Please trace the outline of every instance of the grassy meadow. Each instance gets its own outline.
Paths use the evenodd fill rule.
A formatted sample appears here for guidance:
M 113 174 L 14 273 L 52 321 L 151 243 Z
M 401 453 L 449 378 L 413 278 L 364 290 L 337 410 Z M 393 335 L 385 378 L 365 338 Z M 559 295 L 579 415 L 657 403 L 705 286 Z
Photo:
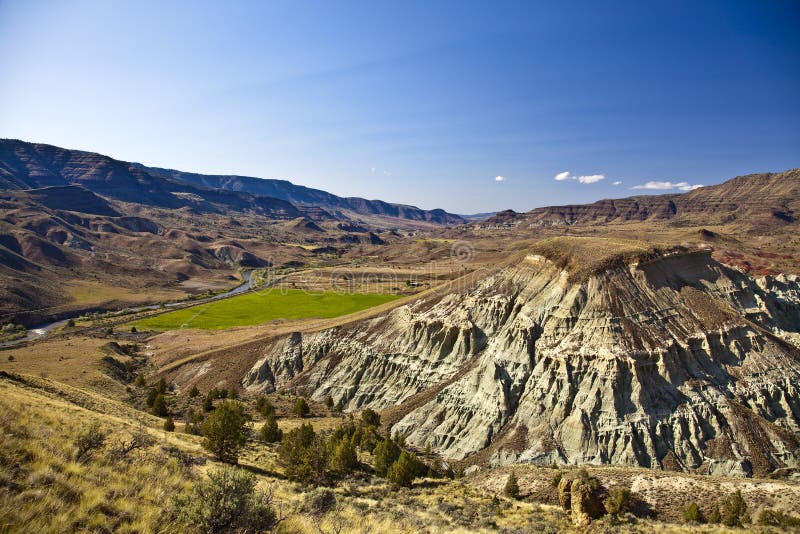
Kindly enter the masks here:
M 295 289 L 270 289 L 262 291 L 249 293 L 233 297 L 167 313 L 135 322 L 133 326 L 140 330 L 150 330 L 165 331 L 183 328 L 220 329 L 241 326 L 252 326 L 279 319 L 330 318 L 345 315 L 366 309 L 397 299 L 399 295 L 362 293 L 313 292 Z

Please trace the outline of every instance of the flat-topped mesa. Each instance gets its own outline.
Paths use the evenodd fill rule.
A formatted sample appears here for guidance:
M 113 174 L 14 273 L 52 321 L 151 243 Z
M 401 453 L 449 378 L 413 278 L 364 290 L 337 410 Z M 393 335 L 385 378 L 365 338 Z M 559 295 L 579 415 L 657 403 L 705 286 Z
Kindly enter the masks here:
M 638 265 L 685 255 L 699 255 L 699 261 L 710 261 L 713 249 L 709 246 L 689 247 L 683 245 L 665 246 L 657 246 L 640 241 L 593 237 L 582 237 L 570 236 L 552 238 L 541 241 L 533 246 L 530 254 L 526 255 L 526 261 L 533 263 L 548 261 L 569 274 L 568 280 L 572 283 L 584 282 L 591 276 L 618 268 L 634 268 Z
M 763 475 L 778 469 L 797 468 L 800 445 L 800 336 L 800 283 L 793 278 L 757 280 L 713 260 L 708 251 L 673 248 L 656 250 L 627 241 L 563 238 L 538 244 L 526 261 L 492 274 L 463 292 L 419 300 L 369 320 L 317 333 L 298 335 L 270 343 L 243 383 L 250 389 L 290 388 L 321 401 L 329 395 L 348 410 L 383 409 L 390 430 L 401 432 L 413 446 L 430 447 L 448 459 L 470 463 L 613 463 L 743 475 Z

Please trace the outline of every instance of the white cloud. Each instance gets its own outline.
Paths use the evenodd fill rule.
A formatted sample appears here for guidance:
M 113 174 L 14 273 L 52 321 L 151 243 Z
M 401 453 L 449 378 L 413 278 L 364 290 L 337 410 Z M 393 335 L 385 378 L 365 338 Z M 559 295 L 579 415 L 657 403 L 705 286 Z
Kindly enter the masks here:
M 577 181 L 583 184 L 589 184 L 598 182 L 605 179 L 605 175 L 600 174 L 590 175 L 575 176 L 570 174 L 568 170 L 555 175 L 554 179 L 557 181 L 563 181 L 568 180 Z
M 374 174 L 376 172 L 376 168 L 375 167 L 371 167 L 370 171 Z
M 655 181 L 650 181 L 641 185 L 633 186 L 632 189 L 643 190 L 668 190 L 677 189 L 683 191 L 691 191 L 703 187 L 701 184 L 691 185 L 687 182 Z
M 386 170 L 384 170 L 383 173 L 385 176 L 392 176 L 392 173 L 390 171 Z
M 506 181 L 506 178 L 503 176 L 499 175 L 495 177 L 495 181 L 498 182 L 502 182 Z
M 618 186 L 622 184 L 622 182 L 620 181 L 615 181 L 611 184 L 614 186 Z
M 594 175 L 589 175 L 579 176 L 577 179 L 580 183 L 585 184 L 589 184 L 598 182 L 606 178 L 601 174 L 596 174 Z

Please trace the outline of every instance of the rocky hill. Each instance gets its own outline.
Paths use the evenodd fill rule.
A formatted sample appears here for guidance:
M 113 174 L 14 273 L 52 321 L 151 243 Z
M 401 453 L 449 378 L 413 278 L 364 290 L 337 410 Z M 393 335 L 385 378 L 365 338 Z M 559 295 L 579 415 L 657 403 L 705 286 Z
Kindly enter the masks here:
M 753 278 L 712 260 L 709 250 L 655 249 L 641 242 L 560 237 L 534 247 L 524 260 L 445 293 L 433 294 L 374 319 L 312 334 L 297 333 L 266 342 L 242 384 L 251 391 L 289 389 L 322 401 L 329 395 L 349 411 L 369 407 L 382 410 L 389 426 L 420 448 L 428 446 L 451 460 L 481 464 L 528 462 L 543 464 L 611 463 L 708 473 L 750 476 L 797 468 L 800 452 L 800 279 L 786 276 Z
M 723 224 L 739 219 L 746 219 L 749 224 L 773 223 L 780 224 L 794 222 L 800 210 L 800 168 L 783 172 L 758 174 L 737 177 L 719 185 L 703 187 L 687 193 L 650 196 L 636 196 L 619 199 L 606 199 L 590 204 L 557 206 L 538 208 L 527 213 L 524 218 L 530 226 L 551 226 L 619 223 L 644 221 L 669 220 L 685 224 Z
M 376 215 L 448 225 L 465 223 L 461 216 L 448 213 L 441 209 L 425 210 L 412 206 L 385 202 L 381 200 L 369 200 L 357 197 L 340 197 L 324 191 L 294 184 L 285 180 L 266 179 L 231 175 L 206 175 L 159 168 L 139 166 L 149 173 L 201 186 L 230 191 L 237 191 L 282 199 L 298 206 L 318 206 L 330 211 L 349 211 L 362 215 Z
M 14 140 L 0 140 L 0 189 L 32 189 L 53 186 L 78 185 L 97 194 L 120 201 L 164 208 L 188 208 L 203 213 L 250 212 L 274 218 L 292 218 L 301 215 L 301 211 L 290 203 L 283 200 L 244 193 L 203 188 L 153 175 L 132 164 L 94 153 L 70 150 L 49 145 L 28 143 Z

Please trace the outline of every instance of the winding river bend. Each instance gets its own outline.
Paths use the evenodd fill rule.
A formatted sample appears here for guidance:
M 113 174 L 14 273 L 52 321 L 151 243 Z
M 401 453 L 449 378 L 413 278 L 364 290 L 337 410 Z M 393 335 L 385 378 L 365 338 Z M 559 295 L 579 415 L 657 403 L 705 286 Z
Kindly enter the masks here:
M 8 347 L 31 341 L 41 339 L 56 331 L 66 325 L 70 319 L 75 319 L 86 312 L 82 312 L 73 316 L 62 319 L 52 322 L 41 324 L 28 329 L 26 336 L 21 338 L 0 343 L 0 348 Z M 163 304 L 164 308 L 169 308 L 181 306 L 189 307 L 238 295 L 254 289 L 252 279 L 253 271 L 246 271 L 243 275 L 244 280 L 242 284 L 226 292 L 204 298 L 191 301 L 187 306 L 187 301 L 172 302 Z M 135 312 L 158 309 L 162 304 L 152 305 L 128 308 L 131 312 Z

